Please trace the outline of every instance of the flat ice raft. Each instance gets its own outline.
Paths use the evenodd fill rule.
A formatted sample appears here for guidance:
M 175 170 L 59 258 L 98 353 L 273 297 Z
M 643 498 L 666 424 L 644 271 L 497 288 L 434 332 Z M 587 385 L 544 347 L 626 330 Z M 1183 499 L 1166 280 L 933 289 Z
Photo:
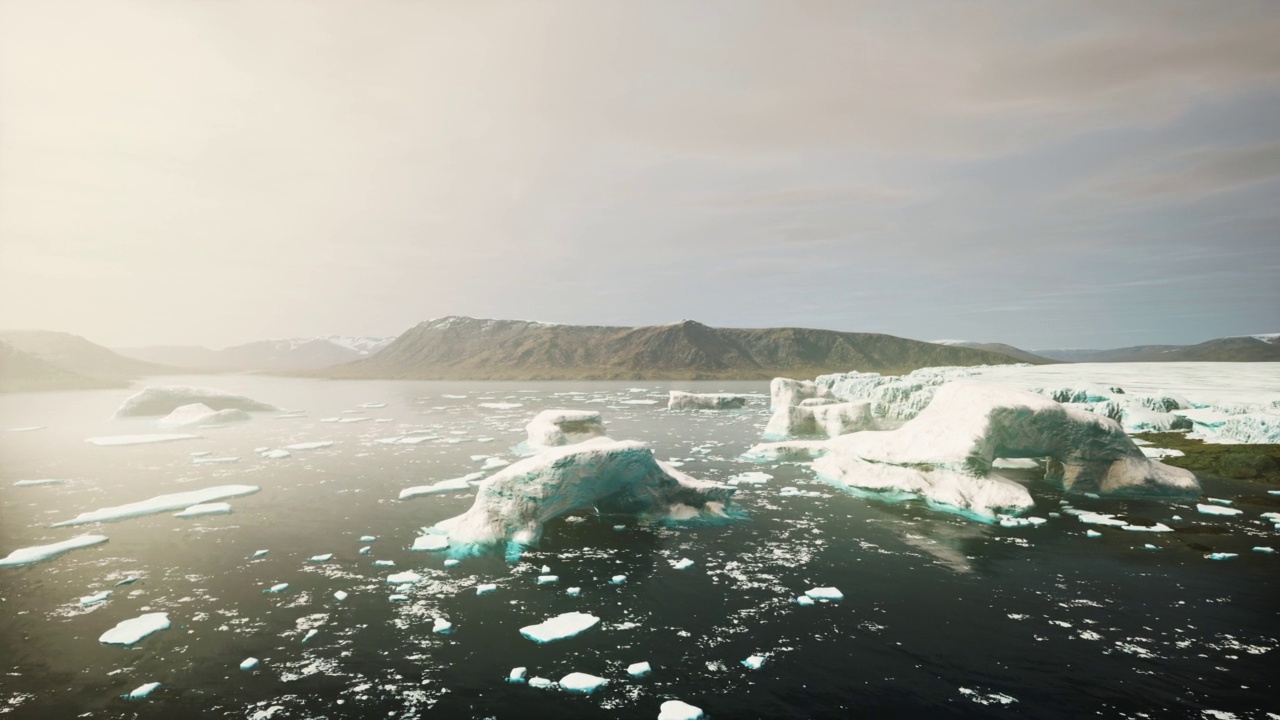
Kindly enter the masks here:
M 511 465 L 480 483 L 473 506 L 465 513 L 436 524 L 434 532 L 446 535 L 452 548 L 486 545 L 507 541 L 528 546 L 540 539 L 545 523 L 576 508 L 595 507 L 605 513 L 656 513 L 666 516 L 677 512 L 681 517 L 722 516 L 735 488 L 693 478 L 655 459 L 650 449 L 640 442 L 599 439 L 549 450 Z
M 98 522 L 108 522 L 176 510 L 182 510 L 203 504 L 256 493 L 261 489 L 257 486 L 243 485 L 224 485 L 193 491 L 163 495 L 130 504 L 105 508 L 83 513 L 70 520 L 54 523 L 51 527 L 70 526 Z
M 151 634 L 171 627 L 167 612 L 145 614 L 138 617 L 122 621 L 99 637 L 99 642 L 103 644 L 129 646 L 135 644 Z
M 60 542 L 46 545 L 23 548 L 15 550 L 5 557 L 0 559 L 0 567 L 16 566 L 36 563 L 56 557 L 71 550 L 95 545 L 107 542 L 109 537 L 102 535 L 82 535 Z
M 748 398 L 744 395 L 725 393 L 695 393 L 673 390 L 669 392 L 668 410 L 715 410 L 738 409 L 742 408 L 747 404 Z
M 521 628 L 520 632 L 524 637 L 539 643 L 546 643 L 571 637 L 580 634 L 600 622 L 598 617 L 586 613 L 576 612 L 569 612 L 557 616 L 537 624 Z
M 202 404 L 212 411 L 231 409 L 247 412 L 278 410 L 275 406 L 243 396 L 211 388 L 186 386 L 151 386 L 126 399 L 115 412 L 115 417 L 154 416 L 168 415 L 180 407 L 195 404 Z
M 87 438 L 85 442 L 101 447 L 124 446 L 161 443 L 201 438 L 201 436 L 193 434 L 168 433 L 166 434 L 150 434 L 103 436 Z

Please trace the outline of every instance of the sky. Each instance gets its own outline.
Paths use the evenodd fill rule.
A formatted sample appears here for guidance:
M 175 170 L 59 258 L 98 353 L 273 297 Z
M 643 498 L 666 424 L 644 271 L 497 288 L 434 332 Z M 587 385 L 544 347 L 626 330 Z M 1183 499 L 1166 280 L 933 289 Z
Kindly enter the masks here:
M 60 329 L 113 347 L 182 344 L 222 347 L 261 339 L 321 335 L 395 335 L 425 319 L 454 314 L 581 324 L 638 325 L 693 319 L 720 327 L 797 326 L 1012 344 L 1033 349 L 1191 343 L 1280 327 L 1280 2 L 1158 0 L 805 2 L 601 0 L 527 2 L 260 0 L 0 0 L 0 328 Z

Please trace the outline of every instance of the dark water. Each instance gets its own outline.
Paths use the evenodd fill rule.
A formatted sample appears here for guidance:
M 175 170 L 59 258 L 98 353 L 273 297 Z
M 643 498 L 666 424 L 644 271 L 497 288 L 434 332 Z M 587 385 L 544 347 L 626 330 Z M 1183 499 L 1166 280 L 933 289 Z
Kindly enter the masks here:
M 1154 535 L 1101 527 L 1102 538 L 1085 538 L 1086 526 L 1066 514 L 1034 529 L 989 526 L 912 503 L 894 505 L 858 498 L 812 482 L 806 465 L 758 465 L 738 460 L 767 422 L 766 399 L 742 413 L 677 413 L 624 400 L 664 400 L 666 388 L 767 392 L 765 383 L 630 384 L 623 383 L 347 383 L 244 377 L 191 379 L 308 412 L 306 418 L 278 419 L 268 413 L 236 428 L 197 430 L 202 439 L 147 446 L 106 448 L 84 444 L 89 436 L 157 432 L 154 419 L 107 420 L 126 390 L 0 397 L 0 428 L 47 424 L 46 430 L 0 434 L 0 553 L 95 531 L 111 541 L 24 568 L 0 568 L 0 717 L 226 717 L 655 718 L 664 699 L 684 699 L 714 718 L 977 717 L 1205 717 L 1204 709 L 1260 718 L 1279 712 L 1280 557 L 1250 551 L 1253 546 L 1280 546 L 1280 537 L 1259 514 L 1280 506 L 1262 487 L 1207 479 L 1207 494 L 1235 500 L 1239 517 L 1200 516 L 1191 504 L 1073 499 L 1075 507 L 1160 520 L 1184 531 Z M 442 555 L 407 551 L 418 529 L 469 508 L 469 492 L 395 500 L 400 489 L 464 475 L 480 466 L 473 454 L 508 458 L 530 416 L 546 407 L 586 407 L 605 414 L 611 438 L 649 441 L 660 459 L 681 459 L 690 475 L 721 480 L 756 469 L 775 476 L 764 486 L 743 486 L 737 495 L 748 519 L 715 527 L 677 528 L 593 515 L 552 523 L 539 547 L 514 565 L 497 556 L 473 558 L 446 569 Z M 183 520 L 162 514 L 76 528 L 46 527 L 87 510 L 219 484 L 258 484 L 261 493 L 230 500 L 234 514 Z M 519 635 L 519 628 L 574 609 L 599 616 L 602 623 L 574 638 L 539 646 Z M 173 625 L 130 648 L 103 646 L 96 638 L 118 622 L 148 612 L 168 612 Z M 611 682 L 588 697 L 504 682 L 516 665 L 551 681 L 578 670 Z M 253 448 L 328 439 L 335 445 L 276 461 L 260 459 Z M 386 446 L 373 441 L 420 427 L 460 442 Z M 845 600 L 802 608 L 792 600 L 814 586 L 836 586 Z M 394 604 L 384 577 L 409 569 L 425 577 Z M 1059 491 L 1028 476 L 1041 518 L 1059 509 Z M 387 402 L 366 415 L 392 422 L 321 423 L 365 402 Z M 78 600 L 132 575 L 139 581 L 114 589 L 110 601 L 85 609 Z M 237 464 L 193 466 L 190 452 L 241 457 Z M 144 701 L 120 697 L 152 680 L 163 685 Z M 64 478 L 61 485 L 18 488 L 14 480 Z M 650 661 L 652 675 L 631 679 L 627 664 Z M 785 485 L 822 493 L 820 497 L 781 497 Z M 434 616 L 452 621 L 453 634 L 432 633 Z M 739 664 L 753 653 L 768 656 L 759 671 Z M 510 411 L 480 408 L 481 401 L 522 403 Z M 356 554 L 365 534 L 378 536 L 369 555 Z M 1207 561 L 1209 551 L 1238 552 L 1236 560 Z M 560 582 L 535 584 L 544 564 Z M 496 582 L 498 591 L 477 597 L 474 585 Z M 262 661 L 254 672 L 237 668 L 250 655 Z M 289 582 L 282 594 L 263 594 L 264 587 Z M 697 563 L 685 571 L 671 568 L 682 557 Z M 333 552 L 328 564 L 306 559 Z

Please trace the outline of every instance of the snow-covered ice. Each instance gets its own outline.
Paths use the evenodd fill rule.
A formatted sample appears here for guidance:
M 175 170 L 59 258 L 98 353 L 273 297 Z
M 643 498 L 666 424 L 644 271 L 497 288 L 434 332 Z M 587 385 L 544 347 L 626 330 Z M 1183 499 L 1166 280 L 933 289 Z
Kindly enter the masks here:
M 576 611 L 561 614 L 537 624 L 524 627 L 520 629 L 521 635 L 538 643 L 546 643 L 571 637 L 579 634 L 599 623 L 599 618 L 593 615 Z
M 5 557 L 0 559 L 0 567 L 16 566 L 36 563 L 56 557 L 71 550 L 87 547 L 107 542 L 109 537 L 102 535 L 86 534 L 55 543 L 18 549 L 13 551 Z
M 761 437 L 767 440 L 776 441 L 802 437 L 820 436 L 832 438 L 853 432 L 876 429 L 877 425 L 873 417 L 869 400 L 818 405 L 782 406 L 776 408 Z
M 668 404 L 668 410 L 715 410 L 740 409 L 747 404 L 748 399 L 746 395 L 727 393 L 694 393 L 675 390 L 670 390 Z
M 99 642 L 104 644 L 128 646 L 135 644 L 153 633 L 167 629 L 171 626 L 167 612 L 157 612 L 146 614 L 119 622 L 116 626 L 102 634 L 99 638 Z
M 705 716 L 702 709 L 679 700 L 670 700 L 662 703 L 660 707 L 660 712 L 657 720 L 703 720 Z
M 204 503 L 193 505 L 179 512 L 174 514 L 174 517 L 185 518 L 189 518 L 219 514 L 230 514 L 232 510 L 231 504 L 224 502 L 216 502 L 214 503 Z
M 600 413 L 595 411 L 563 409 L 551 409 L 540 412 L 526 427 L 527 438 L 526 443 L 529 449 L 533 450 L 570 445 L 606 435 L 604 424 Z
M 574 672 L 564 676 L 559 682 L 560 688 L 569 692 L 589 694 L 608 683 L 607 679 L 581 672 Z
M 162 495 L 138 502 L 82 513 L 71 520 L 55 523 L 49 527 L 59 527 L 100 522 L 108 522 L 169 511 L 188 508 L 192 506 L 256 493 L 261 489 L 257 486 L 243 485 L 223 485 L 192 491 Z
M 82 596 L 79 601 L 82 606 L 90 606 L 102 603 L 109 599 L 112 593 L 110 590 L 105 590 L 86 596 Z

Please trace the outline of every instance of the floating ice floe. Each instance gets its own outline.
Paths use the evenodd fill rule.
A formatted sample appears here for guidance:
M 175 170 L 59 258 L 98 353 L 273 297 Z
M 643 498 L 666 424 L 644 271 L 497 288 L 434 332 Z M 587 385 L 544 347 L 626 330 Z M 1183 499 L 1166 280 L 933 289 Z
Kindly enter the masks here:
M 6 430 L 7 432 L 18 433 L 30 432 L 47 428 L 43 425 L 38 425 L 36 426 L 29 426 L 10 428 Z
M 180 406 L 158 421 L 160 425 L 174 427 L 217 426 L 249 421 L 253 418 L 246 412 L 242 410 L 231 408 L 216 410 L 203 403 L 195 403 Z
M 829 448 L 827 442 L 822 440 L 789 440 L 785 441 L 756 444 L 742 455 L 743 459 L 755 462 L 784 462 L 811 461 L 825 454 Z
M 65 481 L 61 479 L 30 479 L 26 480 L 18 480 L 13 483 L 14 487 L 30 487 L 45 486 L 59 484 L 63 484 Z
M 1153 523 L 1155 524 L 1147 525 L 1125 524 L 1121 529 L 1126 531 L 1135 532 L 1152 532 L 1156 533 L 1173 532 L 1174 529 L 1162 523 Z
M 641 677 L 649 674 L 652 669 L 650 663 L 646 661 L 631 664 L 626 668 L 626 672 L 633 677 Z
M 702 720 L 706 717 L 700 708 L 678 700 L 672 700 L 661 703 L 658 720 Z
M 538 643 L 547 643 L 575 636 L 594 626 L 599 622 L 599 618 L 593 615 L 576 611 L 559 615 L 537 624 L 524 627 L 520 629 L 521 635 Z
M 78 600 L 82 606 L 90 606 L 102 603 L 109 599 L 112 593 L 110 590 L 105 590 L 87 596 L 83 596 Z
M 672 568 L 676 570 L 683 570 L 693 566 L 695 562 L 687 558 L 684 558 L 672 564 Z
M 551 575 L 539 575 L 536 580 L 537 584 L 551 584 L 559 582 L 559 577 L 555 575 Z
M 393 574 L 387 577 L 385 581 L 390 584 L 412 584 L 422 581 L 422 576 L 414 571 L 408 571 L 399 573 Z
M 217 502 L 215 503 L 205 503 L 193 505 L 179 512 L 174 514 L 174 517 L 183 518 L 189 518 L 219 514 L 229 514 L 233 511 L 230 504 L 223 502 Z
M 643 444 L 598 438 L 581 443 L 552 449 L 509 466 L 480 483 L 474 504 L 466 513 L 438 523 L 434 529 L 447 535 L 453 547 L 477 547 L 506 542 L 525 547 L 538 541 L 546 522 L 576 509 L 595 507 L 602 512 L 654 513 L 663 516 L 681 504 L 721 518 L 735 488 L 693 478 L 654 459 L 651 451 Z
M 365 409 L 378 409 L 385 408 L 388 404 L 384 402 L 369 402 L 360 404 L 359 407 Z
M 530 678 L 527 683 L 530 687 L 537 688 L 544 688 L 552 686 L 554 683 L 549 679 L 538 677 Z
M 314 441 L 291 444 L 284 447 L 285 450 L 296 451 L 305 451 L 326 448 L 334 445 L 334 441 L 328 440 L 322 441 Z
M 105 436 L 87 438 L 85 442 L 101 447 L 111 447 L 153 444 L 186 440 L 198 439 L 202 436 L 191 434 L 181 434 L 171 433 L 169 434 L 149 434 Z
M 239 668 L 244 671 L 254 670 L 258 666 L 260 661 L 256 658 L 250 657 L 244 660 L 239 664 Z
M 103 644 L 129 646 L 133 645 L 150 635 L 161 630 L 168 629 L 171 625 L 167 613 L 163 612 L 145 614 L 137 617 L 122 621 L 99 637 L 99 642 Z
M 571 587 L 566 589 L 566 595 L 571 596 L 576 596 L 580 595 L 581 589 L 580 587 Z
M 526 445 L 532 451 L 578 443 L 607 435 L 600 412 L 583 410 L 552 409 L 540 412 L 526 427 L 527 438 Z
M 781 406 L 776 408 L 762 436 L 765 440 L 783 440 L 797 437 L 820 436 L 831 438 L 858 431 L 873 430 L 878 427 L 872 415 L 871 403 L 867 401 L 817 405 Z
M 304 644 L 308 642 L 318 634 L 318 629 L 313 628 L 306 631 L 300 643 Z
M 478 407 L 489 409 L 504 410 L 509 410 L 519 408 L 524 406 L 523 403 L 505 402 L 483 402 L 478 404 Z
M 251 559 L 254 559 L 262 557 L 269 553 L 269 549 L 261 549 L 256 551 L 251 555 Z
M 1215 552 L 1211 553 L 1205 554 L 1204 558 L 1211 560 L 1231 560 L 1239 557 L 1238 553 L 1222 552 Z
M 333 592 L 333 596 L 336 601 L 340 602 L 344 601 L 350 596 L 346 591 L 338 590 Z
M 403 500 L 419 496 L 461 491 L 469 491 L 473 488 L 472 483 L 484 477 L 486 473 L 478 472 L 458 478 L 440 481 L 430 485 L 409 487 L 399 493 L 398 499 Z
M 51 559 L 71 550 L 87 547 L 107 542 L 108 536 L 86 534 L 55 543 L 18 549 L 13 551 L 5 557 L 0 559 L 0 567 L 7 567 L 31 564 Z
M 1101 537 L 1102 535 L 1101 533 L 1093 530 L 1086 530 L 1086 537 L 1093 538 Z
M 144 699 L 161 686 L 161 682 L 150 682 L 142 685 L 129 692 L 124 698 L 130 700 L 137 700 Z
M 476 586 L 476 595 L 482 595 L 494 592 L 497 590 L 497 585 L 492 583 L 484 583 Z
M 1233 508 L 1207 504 L 1197 504 L 1196 507 L 1201 514 L 1223 516 L 1233 516 L 1242 514 L 1241 510 Z
M 527 668 L 522 666 L 514 668 L 510 671 L 507 680 L 508 683 L 521 684 L 526 681 Z
M 193 464 L 198 465 L 223 464 L 234 464 L 239 462 L 240 458 L 232 456 L 227 456 L 223 457 L 202 457 L 193 459 Z
M 433 620 L 432 632 L 440 634 L 447 634 L 453 631 L 453 624 L 444 618 L 436 617 Z
M 375 560 L 372 564 L 376 567 L 390 567 L 395 566 L 395 562 L 391 560 Z
M 486 471 L 504 467 L 511 464 L 510 462 L 504 459 L 496 457 L 488 457 L 481 467 L 481 470 Z
M 999 516 L 999 524 L 1003 527 L 1019 527 L 1038 526 L 1048 521 L 1045 518 L 1033 517 Z
M 185 386 L 157 386 L 149 387 L 126 399 L 115 412 L 116 418 L 139 416 L 160 416 L 169 414 L 181 406 L 195 404 L 202 404 L 213 410 L 233 409 L 247 412 L 274 411 L 279 410 L 275 406 L 257 401 L 247 397 L 209 388 Z
M 759 655 L 752 655 L 741 661 L 741 664 L 749 669 L 756 670 L 760 669 L 766 661 L 766 657 Z
M 816 600 L 838 601 L 843 599 L 843 594 L 836 587 L 818 587 L 806 591 L 805 595 L 811 599 Z
M 186 508 L 223 499 L 243 496 L 259 492 L 259 486 L 241 485 L 227 485 L 211 487 L 199 490 L 163 495 L 130 504 L 105 508 L 80 514 L 71 520 L 55 523 L 49 527 L 59 527 L 100 522 L 108 522 Z
M 288 589 L 290 583 L 278 583 L 262 591 L 267 594 L 278 594 L 283 592 Z
M 291 457 L 291 453 L 287 450 L 281 449 L 269 449 L 271 450 L 266 450 L 260 453 L 260 457 L 267 459 L 285 459 Z
M 563 677 L 559 682 L 559 687 L 563 690 L 574 693 L 589 694 L 601 687 L 609 682 L 607 679 L 581 672 L 573 672 Z
M 610 581 L 611 584 L 619 585 L 624 583 L 627 579 L 627 576 L 624 574 L 620 574 L 612 577 Z
M 315 563 L 324 563 L 333 559 L 334 555 L 331 553 L 326 553 L 324 554 L 319 554 L 308 558 L 308 562 Z
M 1252 552 L 1267 554 L 1272 554 L 1277 553 L 1275 549 L 1269 546 L 1256 546 L 1252 548 Z
M 748 399 L 745 395 L 728 393 L 693 393 L 674 390 L 670 390 L 668 404 L 668 410 L 722 410 L 743 408 L 747 403 Z
M 753 471 L 736 475 L 728 479 L 727 484 L 735 486 L 745 484 L 764 484 L 774 477 L 768 473 Z

